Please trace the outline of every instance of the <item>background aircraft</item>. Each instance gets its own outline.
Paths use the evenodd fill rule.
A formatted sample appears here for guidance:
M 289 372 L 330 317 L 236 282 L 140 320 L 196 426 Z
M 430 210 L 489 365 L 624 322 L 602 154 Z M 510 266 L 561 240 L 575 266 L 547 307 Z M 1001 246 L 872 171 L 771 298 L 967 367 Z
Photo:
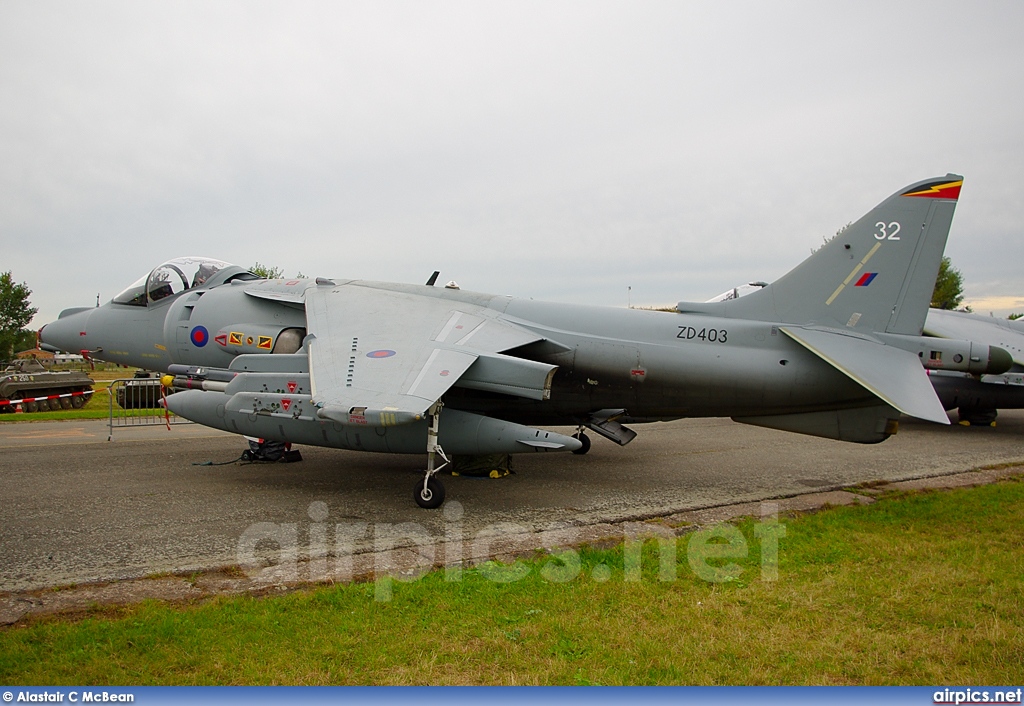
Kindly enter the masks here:
M 994 425 L 998 408 L 1015 409 L 1024 408 L 1024 323 L 970 313 L 931 309 L 928 314 L 924 328 L 925 335 L 943 338 L 968 339 L 982 342 L 1005 349 L 1012 358 L 1013 366 L 1000 374 L 986 374 L 974 375 L 949 371 L 936 371 L 931 374 L 931 381 L 945 409 L 958 408 L 959 422 L 966 425 Z
M 729 416 L 740 422 L 859 443 L 877 443 L 895 432 L 900 412 L 944 424 L 949 422 L 924 370 L 940 362 L 943 368 L 976 373 L 1004 371 L 1010 364 L 1006 351 L 959 340 L 922 339 L 920 334 L 963 179 L 949 175 L 912 184 L 892 195 L 781 279 L 742 299 L 715 303 L 681 303 L 676 313 L 550 303 L 432 286 L 318 278 L 263 280 L 237 266 L 203 258 L 183 258 L 160 265 L 101 308 L 67 310 L 40 331 L 43 343 L 64 350 L 86 350 L 96 358 L 167 371 L 180 392 L 166 399 L 175 414 L 209 426 L 264 439 L 372 451 L 427 454 L 427 470 L 413 492 L 421 507 L 438 507 L 445 491 L 435 476 L 448 455 L 588 450 L 584 427 L 623 445 L 637 436 L 626 424 L 699 416 Z M 540 429 L 540 425 L 575 425 L 581 430 L 573 437 Z

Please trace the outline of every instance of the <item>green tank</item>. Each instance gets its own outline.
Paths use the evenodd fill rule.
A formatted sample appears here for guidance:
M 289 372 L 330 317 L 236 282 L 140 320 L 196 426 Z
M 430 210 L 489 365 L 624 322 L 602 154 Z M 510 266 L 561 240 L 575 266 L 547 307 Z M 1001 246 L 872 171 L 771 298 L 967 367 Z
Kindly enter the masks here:
M 134 375 L 133 379 L 125 381 L 115 392 L 118 405 L 124 409 L 161 409 L 161 401 L 165 393 L 162 389 L 161 379 L 161 373 L 141 370 L 137 370 Z
M 78 408 L 84 407 L 92 395 L 82 393 L 92 390 L 93 381 L 86 373 L 79 371 L 50 371 L 35 360 L 18 360 L 0 372 L 0 413 L 12 413 L 16 411 L 16 403 L 21 400 L 33 400 L 20 403 L 25 412 L 31 412 Z

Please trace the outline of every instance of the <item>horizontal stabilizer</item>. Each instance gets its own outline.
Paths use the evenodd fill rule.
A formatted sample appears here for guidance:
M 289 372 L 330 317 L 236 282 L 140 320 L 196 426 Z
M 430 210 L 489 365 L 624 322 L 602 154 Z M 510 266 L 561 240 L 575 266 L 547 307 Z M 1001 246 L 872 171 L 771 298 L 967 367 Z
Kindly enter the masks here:
M 930 383 L 919 358 L 914 354 L 889 346 L 869 337 L 829 329 L 782 326 L 781 330 L 788 336 L 857 382 L 885 402 L 907 415 L 942 424 L 949 424 L 948 418 Z

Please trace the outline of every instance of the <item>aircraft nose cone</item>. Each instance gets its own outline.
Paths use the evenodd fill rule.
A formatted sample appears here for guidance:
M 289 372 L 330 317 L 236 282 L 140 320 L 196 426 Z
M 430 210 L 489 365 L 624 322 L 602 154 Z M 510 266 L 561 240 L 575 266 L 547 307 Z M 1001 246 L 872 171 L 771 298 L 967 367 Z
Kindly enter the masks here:
M 43 332 L 47 325 L 43 325 L 37 332 L 37 346 L 43 350 L 47 350 L 51 352 L 56 352 L 57 349 L 53 346 L 46 343 L 43 336 Z
M 47 348 L 76 353 L 80 350 L 87 347 L 85 335 L 88 316 L 91 309 L 87 309 L 70 313 L 64 311 L 58 320 L 45 324 L 39 331 L 39 339 Z

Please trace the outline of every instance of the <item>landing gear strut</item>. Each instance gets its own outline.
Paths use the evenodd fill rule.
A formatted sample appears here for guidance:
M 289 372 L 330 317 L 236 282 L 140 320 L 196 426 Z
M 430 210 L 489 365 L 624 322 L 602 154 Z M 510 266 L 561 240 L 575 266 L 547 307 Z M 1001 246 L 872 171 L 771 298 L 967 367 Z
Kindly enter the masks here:
M 440 470 L 449 464 L 450 460 L 438 443 L 439 416 L 442 404 L 437 401 L 428 412 L 427 463 L 424 479 L 414 487 L 414 499 L 419 506 L 426 509 L 434 509 L 440 507 L 445 498 L 445 488 L 435 475 Z M 435 460 L 438 455 L 445 461 L 439 466 L 435 467 Z

